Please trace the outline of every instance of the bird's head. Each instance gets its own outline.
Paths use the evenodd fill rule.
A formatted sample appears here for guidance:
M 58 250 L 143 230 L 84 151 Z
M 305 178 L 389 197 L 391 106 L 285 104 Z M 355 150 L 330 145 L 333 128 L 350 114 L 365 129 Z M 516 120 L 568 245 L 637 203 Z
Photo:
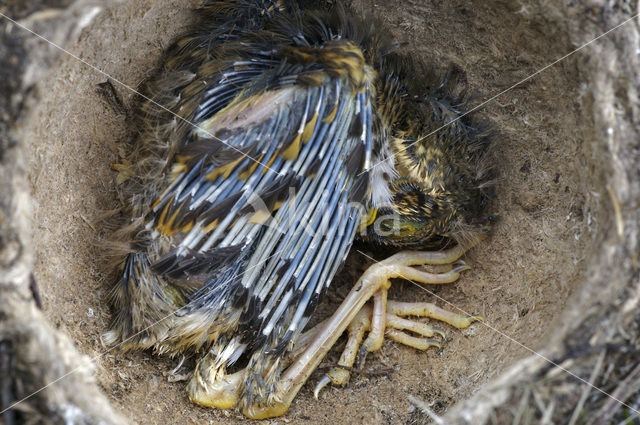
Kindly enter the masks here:
M 366 238 L 381 244 L 401 247 L 424 248 L 436 244 L 444 239 L 449 238 L 457 212 L 457 207 L 452 196 L 444 190 L 436 188 L 426 188 L 417 181 L 409 178 L 398 178 L 390 184 L 392 197 L 390 203 L 386 206 L 371 210 L 366 227 Z

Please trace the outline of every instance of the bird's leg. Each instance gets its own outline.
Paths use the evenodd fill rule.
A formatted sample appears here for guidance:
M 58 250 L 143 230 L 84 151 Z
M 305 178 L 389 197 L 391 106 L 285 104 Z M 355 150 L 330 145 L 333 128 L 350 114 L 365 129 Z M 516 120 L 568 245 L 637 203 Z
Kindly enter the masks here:
M 401 252 L 369 267 L 361 277 L 336 311 L 318 331 L 309 344 L 281 376 L 279 392 L 274 399 L 280 400 L 270 406 L 249 405 L 242 411 L 247 417 L 257 419 L 279 416 L 285 413 L 299 390 L 340 336 L 356 318 L 368 300 L 373 297 L 374 303 L 369 326 L 354 324 L 352 328 L 352 341 L 348 341 L 346 358 L 350 359 L 359 344 L 366 329 L 370 327 L 370 333 L 363 346 L 369 350 L 378 349 L 382 342 L 386 326 L 386 294 L 392 278 L 403 278 L 425 283 L 450 283 L 457 280 L 461 271 L 468 269 L 465 263 L 455 263 L 471 246 L 458 246 L 444 251 L 426 252 Z M 453 325 L 464 323 L 465 317 L 441 310 L 413 307 L 414 310 L 402 308 L 397 309 L 400 314 L 406 311 L 422 311 L 427 318 L 432 314 L 437 318 Z M 394 318 L 390 323 L 398 325 L 399 329 L 394 329 L 400 334 L 394 334 L 401 342 L 406 341 L 419 347 L 426 342 L 419 338 L 407 339 L 408 335 L 401 333 L 401 329 L 412 330 L 425 330 L 425 333 L 417 332 L 426 337 L 430 333 L 418 323 L 407 324 Z M 431 273 L 419 268 L 424 265 L 454 265 L 441 273 Z M 470 323 L 479 318 L 466 318 Z

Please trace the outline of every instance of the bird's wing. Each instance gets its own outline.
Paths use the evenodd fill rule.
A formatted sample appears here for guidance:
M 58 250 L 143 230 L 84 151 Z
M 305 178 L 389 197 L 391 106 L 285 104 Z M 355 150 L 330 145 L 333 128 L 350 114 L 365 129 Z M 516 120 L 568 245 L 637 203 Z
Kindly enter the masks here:
M 275 78 L 271 73 L 274 64 L 265 59 L 261 61 L 238 61 L 221 73 L 221 78 L 202 91 L 197 107 L 188 108 L 196 125 L 185 144 L 178 150 L 171 183 L 154 204 L 147 220 L 147 228 L 172 241 L 173 247 L 155 259 L 154 272 L 174 280 L 203 279 L 204 285 L 191 296 L 191 302 L 183 311 L 183 316 L 204 315 L 202 321 L 219 326 L 209 334 L 220 334 L 239 326 L 253 347 L 265 346 L 270 350 L 284 350 L 295 335 L 301 331 L 347 254 L 364 211 L 363 201 L 368 195 L 368 176 L 365 170 L 370 162 L 372 109 L 370 89 L 364 86 L 356 90 L 347 79 L 331 75 L 319 68 L 289 76 L 286 68 L 280 67 Z M 181 339 L 185 341 L 185 329 L 180 329 Z

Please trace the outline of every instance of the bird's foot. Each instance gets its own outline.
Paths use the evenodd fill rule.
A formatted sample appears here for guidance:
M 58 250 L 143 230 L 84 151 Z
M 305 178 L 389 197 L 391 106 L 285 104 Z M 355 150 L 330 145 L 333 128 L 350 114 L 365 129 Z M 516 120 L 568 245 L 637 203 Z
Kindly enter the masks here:
M 367 353 L 378 349 L 383 339 L 378 343 L 379 336 L 382 332 L 388 338 L 401 344 L 421 350 L 425 350 L 431 347 L 441 348 L 441 340 L 432 337 L 445 338 L 445 333 L 443 329 L 415 320 L 405 319 L 406 316 L 424 317 L 438 320 L 460 329 L 468 328 L 474 321 L 483 320 L 478 316 L 470 316 L 457 314 L 443 309 L 431 303 L 410 303 L 394 301 L 387 301 L 383 330 L 373 330 L 375 343 L 371 344 L 362 344 L 365 332 L 372 331 L 372 317 L 373 309 L 371 305 L 366 305 L 358 313 L 356 317 L 348 326 L 348 338 L 343 352 L 337 366 L 330 369 L 328 373 L 321 378 L 315 387 L 314 395 L 317 399 L 320 392 L 328 383 L 338 386 L 346 384 L 350 377 L 350 372 L 359 357 L 358 368 L 362 368 Z M 410 332 L 418 336 L 412 335 L 404 331 Z
M 239 400 L 242 382 L 245 373 L 244 369 L 232 374 L 226 374 L 224 366 L 217 365 L 216 356 L 210 352 L 199 361 L 195 369 L 192 377 L 187 386 L 188 395 L 191 401 L 197 404 L 207 407 L 214 407 L 222 409 L 229 409 L 233 408 L 237 405 Z
M 402 278 L 422 283 L 440 284 L 455 282 L 462 271 L 470 269 L 465 263 L 457 260 L 472 246 L 457 246 L 448 250 L 431 252 L 401 252 L 369 267 L 361 277 L 336 311 L 326 322 L 311 330 L 308 344 L 281 376 L 278 394 L 274 394 L 272 398 L 275 402 L 269 406 L 247 406 L 242 410 L 246 416 L 256 419 L 268 418 L 284 414 L 302 386 L 343 332 L 353 323 L 353 335 L 348 340 L 342 365 L 353 364 L 358 351 L 375 351 L 381 347 L 388 324 L 390 329 L 388 336 L 405 344 L 424 349 L 435 344 L 430 338 L 440 332 L 436 329 L 421 323 L 402 318 L 409 315 L 435 318 L 460 328 L 466 327 L 479 318 L 462 316 L 425 303 L 410 304 L 387 302 L 387 292 L 392 278 Z M 368 300 L 373 297 L 374 302 L 370 310 L 360 313 Z M 360 350 L 358 348 L 367 329 L 369 333 Z M 415 337 L 403 332 L 403 329 L 420 335 Z M 348 372 L 345 378 L 336 378 L 337 383 L 348 378 Z M 387 323 L 387 313 L 391 313 L 391 320 Z

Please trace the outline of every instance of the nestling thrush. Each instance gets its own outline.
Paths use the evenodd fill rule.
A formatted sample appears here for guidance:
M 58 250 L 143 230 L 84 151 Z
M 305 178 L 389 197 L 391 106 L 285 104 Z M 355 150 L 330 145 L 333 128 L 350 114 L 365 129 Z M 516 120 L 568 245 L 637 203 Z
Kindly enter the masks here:
M 438 79 L 427 65 L 399 53 L 379 23 L 363 20 L 342 5 L 325 6 L 303 1 L 242 0 L 206 2 L 199 10 L 199 24 L 171 47 L 158 74 L 147 82 L 140 113 L 140 137 L 126 161 L 117 166 L 127 222 L 115 235 L 123 247 L 120 277 L 112 291 L 114 320 L 106 341 L 131 349 L 149 349 L 172 355 L 188 351 L 203 353 L 188 386 L 189 397 L 196 403 L 223 408 L 239 407 L 247 417 L 262 418 L 284 414 L 301 386 L 347 327 L 350 335 L 339 365 L 352 366 L 357 353 L 379 349 L 385 335 L 421 350 L 438 343 L 429 338 L 440 330 L 401 316 L 428 316 L 462 328 L 479 318 L 460 316 L 428 304 L 386 303 L 390 277 L 401 277 L 425 283 L 452 283 L 467 266 L 458 259 L 487 233 L 491 221 L 485 213 L 489 180 L 486 153 L 490 141 L 484 130 L 463 113 L 464 92 L 456 71 Z M 330 319 L 303 334 L 304 328 L 357 237 L 374 244 L 409 249 L 370 267 Z M 347 369 L 334 368 L 320 382 L 318 390 L 329 381 L 340 385 L 348 379 Z M 421 266 L 429 264 L 442 264 L 433 274 Z

